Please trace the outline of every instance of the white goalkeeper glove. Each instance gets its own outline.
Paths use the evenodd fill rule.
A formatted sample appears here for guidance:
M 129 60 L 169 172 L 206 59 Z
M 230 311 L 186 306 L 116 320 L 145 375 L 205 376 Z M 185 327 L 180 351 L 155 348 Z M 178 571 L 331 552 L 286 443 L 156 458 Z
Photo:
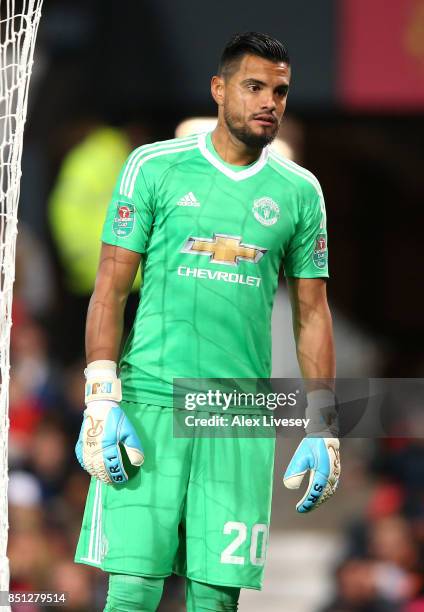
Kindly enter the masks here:
M 306 415 L 309 419 L 309 424 L 306 430 L 308 436 L 302 440 L 295 452 L 286 470 L 283 481 L 285 486 L 290 489 L 299 489 L 305 474 L 309 471 L 309 481 L 306 492 L 296 506 L 296 510 L 300 513 L 306 513 L 321 505 L 334 494 L 337 488 L 341 471 L 339 449 L 339 438 L 330 436 L 338 435 L 337 428 L 337 412 L 335 408 L 335 396 L 331 391 L 318 390 L 308 394 L 308 406 L 306 410 Z
M 116 363 L 104 360 L 90 363 L 85 372 L 87 380 L 86 387 L 86 402 L 87 406 L 84 412 L 84 419 L 75 449 L 77 458 L 82 467 L 92 476 L 105 483 L 123 484 L 129 480 L 124 467 L 120 445 L 124 448 L 130 462 L 133 466 L 141 466 L 144 460 L 144 456 L 140 441 L 134 427 L 118 404 L 121 399 L 121 393 L 120 382 L 116 375 Z

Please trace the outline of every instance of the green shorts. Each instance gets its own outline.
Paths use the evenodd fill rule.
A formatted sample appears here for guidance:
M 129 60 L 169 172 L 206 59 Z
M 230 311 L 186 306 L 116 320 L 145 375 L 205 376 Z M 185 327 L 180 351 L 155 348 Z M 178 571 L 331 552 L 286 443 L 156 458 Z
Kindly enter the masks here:
M 194 580 L 211 584 L 261 589 L 268 539 L 272 489 L 275 439 L 271 437 L 202 437 L 178 438 L 173 436 L 173 408 L 123 402 L 121 405 L 136 428 L 145 451 L 145 461 L 124 486 L 106 485 L 92 478 L 88 494 L 82 527 L 75 558 L 77 562 L 99 567 L 107 572 L 164 578 L 174 572 Z

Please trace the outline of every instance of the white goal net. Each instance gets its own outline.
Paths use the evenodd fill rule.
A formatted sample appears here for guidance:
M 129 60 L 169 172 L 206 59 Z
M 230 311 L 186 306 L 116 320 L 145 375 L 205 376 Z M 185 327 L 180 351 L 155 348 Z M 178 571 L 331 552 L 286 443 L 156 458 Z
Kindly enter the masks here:
M 42 0 L 0 0 L 0 591 L 7 591 L 9 587 L 9 569 L 7 555 L 7 538 L 8 524 L 7 501 L 8 468 L 7 459 L 9 370 L 10 366 L 9 350 L 11 322 L 12 295 L 15 272 L 15 250 L 17 230 L 17 214 L 20 186 L 23 133 L 27 110 L 28 90 L 32 67 L 35 42 L 41 11 Z

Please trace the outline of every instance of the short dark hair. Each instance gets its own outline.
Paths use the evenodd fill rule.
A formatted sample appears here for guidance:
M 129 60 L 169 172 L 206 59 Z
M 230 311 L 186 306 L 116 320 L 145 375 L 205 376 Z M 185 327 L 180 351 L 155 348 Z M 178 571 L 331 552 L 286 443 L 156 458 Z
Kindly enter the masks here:
M 219 76 L 227 77 L 236 69 L 243 56 L 249 54 L 261 57 L 276 63 L 279 62 L 290 64 L 290 61 L 287 49 L 284 44 L 275 38 L 267 34 L 252 31 L 234 35 L 226 45 L 221 56 L 218 69 Z

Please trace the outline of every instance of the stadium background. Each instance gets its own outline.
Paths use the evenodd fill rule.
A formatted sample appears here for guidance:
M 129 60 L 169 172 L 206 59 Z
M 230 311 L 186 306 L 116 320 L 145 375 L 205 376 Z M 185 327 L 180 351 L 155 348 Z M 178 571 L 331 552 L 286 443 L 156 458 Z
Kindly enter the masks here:
M 334 314 L 340 376 L 422 377 L 424 368 L 422 300 L 422 206 L 424 191 L 422 164 L 424 89 L 424 0 L 325 0 L 271 1 L 259 7 L 253 0 L 201 3 L 192 0 L 120 1 L 45 1 L 35 60 L 24 149 L 12 341 L 10 464 L 10 541 L 12 588 L 66 590 L 70 595 L 67 610 L 101 610 L 106 584 L 100 572 L 71 563 L 88 480 L 74 460 L 73 451 L 81 420 L 84 317 L 99 245 L 93 234 L 100 221 L 118 168 L 129 149 L 144 142 L 173 137 L 177 125 L 187 117 L 215 115 L 208 85 L 223 45 L 234 32 L 253 29 L 269 32 L 287 43 L 292 58 L 293 81 L 282 135 L 297 161 L 318 175 L 326 197 L 330 237 L 330 300 Z M 424 446 L 417 430 L 417 439 L 347 440 L 343 443 L 343 476 L 340 490 L 332 501 L 308 517 L 297 517 L 294 508 L 298 495 L 282 489 L 281 473 L 293 449 L 292 441 L 279 442 L 270 547 L 264 593 L 243 593 L 240 610 L 407 612 L 424 611 L 423 579 L 424 509 Z M 274 376 L 296 375 L 287 299 L 283 285 L 278 294 L 274 320 Z M 171 580 L 161 610 L 181 610 L 181 584 Z M 129 302 L 129 319 L 136 305 L 135 294 Z

